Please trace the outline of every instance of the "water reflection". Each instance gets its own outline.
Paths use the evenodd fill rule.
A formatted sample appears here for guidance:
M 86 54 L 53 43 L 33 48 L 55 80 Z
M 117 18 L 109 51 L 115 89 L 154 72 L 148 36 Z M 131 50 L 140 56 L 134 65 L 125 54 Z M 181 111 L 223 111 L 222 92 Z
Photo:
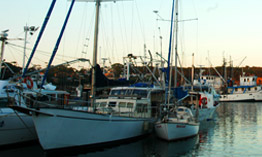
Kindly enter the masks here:
M 145 138 L 127 143 L 123 143 L 120 145 L 109 148 L 109 147 L 98 150 L 87 151 L 87 149 L 83 148 L 76 149 L 65 152 L 64 151 L 60 152 L 56 151 L 51 153 L 52 152 L 45 154 L 48 156 L 56 156 L 60 155 L 71 156 L 77 156 L 81 157 L 85 156 L 92 157 L 115 156 L 136 157 L 143 157 L 147 156 L 162 157 L 175 156 L 184 155 L 188 153 L 193 150 L 195 146 L 199 143 L 199 136 L 197 136 L 183 140 L 171 142 L 169 142 L 159 139 L 153 134 Z
M 207 154 L 205 152 L 213 153 L 211 155 L 235 156 L 252 155 L 262 155 L 258 148 L 262 146 L 261 135 L 261 121 L 262 113 L 261 115 L 262 103 L 222 103 L 217 110 L 217 119 L 216 124 L 213 130 L 214 132 L 213 136 L 208 136 L 212 143 L 209 143 L 209 146 L 205 145 L 205 151 L 201 151 L 201 155 Z

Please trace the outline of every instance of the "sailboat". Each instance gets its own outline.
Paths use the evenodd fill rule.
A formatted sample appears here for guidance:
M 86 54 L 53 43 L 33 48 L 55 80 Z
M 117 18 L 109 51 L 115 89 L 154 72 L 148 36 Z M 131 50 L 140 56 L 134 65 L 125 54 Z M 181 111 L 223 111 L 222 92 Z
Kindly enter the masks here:
M 171 103 L 170 102 L 170 91 L 171 85 L 170 81 L 171 77 L 170 68 L 170 60 L 172 36 L 173 36 L 172 32 L 173 26 L 173 16 L 174 10 L 175 0 L 173 0 L 173 4 L 172 9 L 170 38 L 169 49 L 168 61 L 167 80 L 169 87 L 166 91 L 166 98 L 165 102 L 166 102 L 160 110 L 163 108 L 162 116 L 159 119 L 155 124 L 155 130 L 158 137 L 168 141 L 181 139 L 191 137 L 197 135 L 199 130 L 199 126 L 198 117 L 194 117 L 192 113 L 190 108 L 188 108 L 185 106 L 179 106 L 177 102 Z M 176 32 L 175 30 L 176 36 L 175 55 L 175 59 L 176 61 L 177 59 L 177 43 L 178 11 L 178 0 L 176 0 L 176 18 L 175 22 Z M 175 65 L 176 71 L 177 69 L 177 63 L 175 60 Z M 175 77 L 175 83 L 176 81 L 176 75 Z M 198 108 L 198 105 L 195 107 Z M 176 82 L 175 85 L 176 87 Z
M 99 145 L 130 139 L 150 133 L 152 129 L 149 124 L 153 124 L 154 118 L 150 115 L 151 111 L 150 106 L 143 106 L 143 110 L 139 110 L 139 106 L 133 105 L 129 105 L 125 106 L 134 113 L 121 115 L 110 112 L 99 112 L 96 108 L 96 103 L 95 68 L 93 68 L 92 75 L 91 106 L 79 108 L 75 106 L 71 108 L 67 99 L 62 102 L 67 102 L 68 106 L 55 106 L 51 104 L 45 107 L 43 103 L 36 108 L 25 108 L 16 106 L 12 106 L 12 108 L 25 113 L 32 113 L 33 118 L 37 134 L 41 145 L 44 150 L 49 150 L 58 149 L 81 146 Z M 93 67 L 96 67 L 97 63 L 98 24 L 100 3 L 105 1 L 111 1 L 109 0 L 84 0 L 84 1 L 96 3 L 96 15 L 93 60 Z M 70 10 L 74 4 L 74 0 L 72 0 Z M 82 105 L 83 103 L 78 104 Z

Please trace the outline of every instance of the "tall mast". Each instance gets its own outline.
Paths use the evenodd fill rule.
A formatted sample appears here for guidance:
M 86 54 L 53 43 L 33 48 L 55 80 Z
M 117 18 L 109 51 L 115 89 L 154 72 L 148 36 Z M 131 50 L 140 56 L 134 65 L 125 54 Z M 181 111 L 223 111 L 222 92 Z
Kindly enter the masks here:
M 98 39 L 99 21 L 100 1 L 102 0 L 97 0 L 96 3 L 96 11 L 95 26 L 94 39 L 93 56 L 93 61 L 92 78 L 91 95 L 92 100 L 91 101 L 91 106 L 94 106 L 95 102 L 96 88 L 95 83 L 96 85 L 96 71 L 95 69 L 97 65 L 97 55 Z
M 178 40 L 178 0 L 176 0 L 176 10 L 175 8 L 176 13 L 175 28 L 175 73 L 174 86 L 176 89 L 177 85 L 177 59 L 178 55 L 177 57 L 178 53 L 177 55 Z
M 102 2 L 119 1 L 121 0 L 77 0 L 75 1 L 84 2 L 96 2 L 96 9 L 95 26 L 94 38 L 93 53 L 93 58 L 92 75 L 91 92 L 91 106 L 94 106 L 95 102 L 96 90 L 96 85 L 95 87 L 96 81 L 96 70 L 95 72 L 97 65 L 97 57 L 98 41 L 99 25 L 99 19 L 100 7 L 100 3 Z

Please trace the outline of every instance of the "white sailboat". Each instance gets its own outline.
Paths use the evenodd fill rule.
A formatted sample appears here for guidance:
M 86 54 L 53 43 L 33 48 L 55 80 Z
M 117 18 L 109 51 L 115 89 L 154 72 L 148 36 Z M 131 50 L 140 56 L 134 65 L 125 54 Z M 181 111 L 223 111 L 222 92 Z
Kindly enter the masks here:
M 167 103 L 163 106 L 164 108 L 164 116 L 159 119 L 155 124 L 155 130 L 158 137 L 168 141 L 191 137 L 197 135 L 199 130 L 199 123 L 196 115 L 196 119 L 192 114 L 191 109 L 184 106 L 178 106 L 178 103 L 170 104 L 170 92 L 166 92 L 166 96 L 168 93 L 168 98 L 166 98 Z M 176 61 L 177 59 L 177 43 L 178 11 L 178 0 L 176 0 L 176 18 L 175 22 L 176 36 L 175 59 Z M 173 35 L 170 35 L 169 57 L 168 68 L 168 73 L 170 72 L 169 67 L 170 63 L 170 59 L 172 36 Z M 173 0 L 172 14 L 171 23 L 171 33 L 172 34 L 173 16 L 175 0 Z M 171 74 L 166 78 L 168 79 L 169 89 L 166 91 L 170 91 L 171 81 Z M 175 60 L 175 65 L 176 71 L 177 69 L 177 63 Z M 176 75 L 175 73 L 175 88 L 176 86 Z M 197 110 L 198 109 L 198 105 L 196 105 Z
M 32 112 L 32 115 L 39 140 L 41 145 L 44 150 L 56 149 L 89 145 L 96 145 L 114 142 L 128 139 L 144 135 L 151 132 L 150 124 L 152 124 L 154 119 L 150 114 L 151 110 L 150 106 L 143 106 L 144 110 L 141 111 L 138 106 L 127 106 L 133 113 L 126 115 L 116 114 L 109 112 L 102 113 L 96 109 L 96 100 L 95 93 L 96 95 L 95 82 L 95 68 L 93 68 L 92 77 L 92 89 L 91 93 L 92 97 L 91 106 L 80 109 L 76 106 L 71 108 L 66 106 L 60 107 L 49 105 L 49 107 L 27 108 L 13 106 L 14 109 L 27 113 Z M 96 2 L 96 18 L 94 44 L 93 67 L 96 67 L 97 63 L 97 52 L 98 30 L 98 24 L 100 3 L 108 0 L 83 0 L 87 2 Z M 73 5 L 74 0 L 72 2 Z
M 164 116 L 160 121 L 156 122 L 155 127 L 156 132 L 157 136 L 165 140 L 171 141 L 172 140 L 176 140 L 191 137 L 197 135 L 197 134 L 199 130 L 199 123 L 197 123 L 190 109 L 186 107 L 182 106 L 179 106 L 176 108 L 171 109 L 168 115 Z

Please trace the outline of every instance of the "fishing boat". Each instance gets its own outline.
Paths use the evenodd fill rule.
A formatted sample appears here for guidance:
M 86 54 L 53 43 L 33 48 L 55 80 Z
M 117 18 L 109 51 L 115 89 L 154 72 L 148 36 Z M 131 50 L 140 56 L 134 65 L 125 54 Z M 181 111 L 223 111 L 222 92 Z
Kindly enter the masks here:
M 197 114 L 195 118 L 191 111 L 191 109 L 183 105 L 181 106 L 177 103 L 181 100 L 179 100 L 176 102 L 170 103 L 171 99 L 170 95 L 171 89 L 171 85 L 170 81 L 171 79 L 170 60 L 172 40 L 173 19 L 174 7 L 175 4 L 176 6 L 176 16 L 175 23 L 176 31 L 175 58 L 175 62 L 176 64 L 177 56 L 177 38 L 178 16 L 178 0 L 176 0 L 176 5 L 174 0 L 173 1 L 172 11 L 171 22 L 171 31 L 170 36 L 168 64 L 167 77 L 168 89 L 166 89 L 166 95 L 165 104 L 160 108 L 161 112 L 161 116 L 155 124 L 155 130 L 156 134 L 158 137 L 168 141 L 175 140 L 177 140 L 194 136 L 198 134 L 199 128 L 199 124 Z M 175 89 L 176 87 L 176 74 L 175 72 Z M 175 65 L 175 71 L 177 71 L 177 65 Z M 196 109 L 198 109 L 198 105 L 196 105 Z M 163 113 L 162 111 L 163 108 Z
M 81 146 L 93 146 L 102 145 L 114 142 L 121 141 L 141 136 L 150 133 L 151 129 L 148 126 L 153 123 L 153 117 L 149 114 L 151 111 L 151 107 L 147 105 L 142 107 L 145 109 L 141 110 L 138 106 L 133 105 L 132 108 L 127 103 L 127 106 L 133 111 L 129 114 L 124 114 L 124 115 L 117 113 L 115 114 L 110 111 L 106 112 L 101 112 L 97 106 L 97 102 L 99 102 L 96 98 L 95 68 L 92 68 L 91 104 L 87 102 L 79 101 L 72 102 L 70 99 L 61 99 L 62 102 L 65 102 L 69 105 L 55 105 L 50 103 L 49 101 L 48 106 L 40 102 L 35 101 L 35 108 L 27 108 L 15 106 L 12 106 L 12 108 L 25 113 L 32 113 L 33 118 L 37 134 L 41 145 L 44 150 L 49 150 L 58 149 Z M 97 50 L 98 28 L 98 24 L 100 3 L 109 0 L 89 0 L 96 3 L 96 15 L 94 44 L 93 67 L 97 67 Z M 72 0 L 67 16 L 66 21 L 67 21 L 75 1 Z M 53 54 L 56 52 L 59 42 L 57 44 Z M 51 58 L 48 67 L 50 67 L 53 58 Z M 90 104 L 84 107 L 83 104 Z M 61 40 L 61 33 L 60 36 L 58 40 Z M 45 74 L 45 76 L 48 72 L 48 68 Z M 139 97 L 135 98 L 139 100 Z M 65 21 L 64 27 L 66 25 Z
M 219 105 L 219 94 L 217 94 L 213 87 L 209 86 L 205 87 L 202 87 L 202 91 L 196 90 L 194 87 L 194 91 L 190 92 L 189 93 L 189 97 L 183 101 L 185 102 L 183 103 L 190 104 L 191 102 L 191 108 L 194 116 L 196 114 L 196 110 L 197 110 L 195 106 L 196 104 L 199 105 L 199 115 L 198 117 L 199 121 L 208 121 L 213 120 L 214 114 L 216 110 Z
M 222 94 L 220 96 L 220 101 L 223 102 L 243 102 L 252 101 L 250 102 L 258 101 L 262 101 L 262 90 L 261 85 L 258 85 L 257 82 L 257 76 L 248 76 L 242 75 L 244 76 L 240 76 L 240 84 L 238 85 L 234 85 L 232 84 L 226 88 L 226 91 Z
M 213 120 L 213 116 L 216 110 L 220 103 L 219 102 L 220 95 L 216 93 L 216 91 L 213 87 L 208 85 L 202 86 L 196 86 L 197 85 L 190 87 L 191 86 L 187 86 L 181 87 L 180 91 L 176 90 L 179 92 L 185 92 L 184 93 L 180 99 L 184 101 L 182 102 L 187 106 L 191 108 L 193 115 L 196 115 L 196 105 L 200 106 L 199 107 L 198 109 L 199 114 L 198 119 L 201 123 L 201 121 L 206 121 Z

